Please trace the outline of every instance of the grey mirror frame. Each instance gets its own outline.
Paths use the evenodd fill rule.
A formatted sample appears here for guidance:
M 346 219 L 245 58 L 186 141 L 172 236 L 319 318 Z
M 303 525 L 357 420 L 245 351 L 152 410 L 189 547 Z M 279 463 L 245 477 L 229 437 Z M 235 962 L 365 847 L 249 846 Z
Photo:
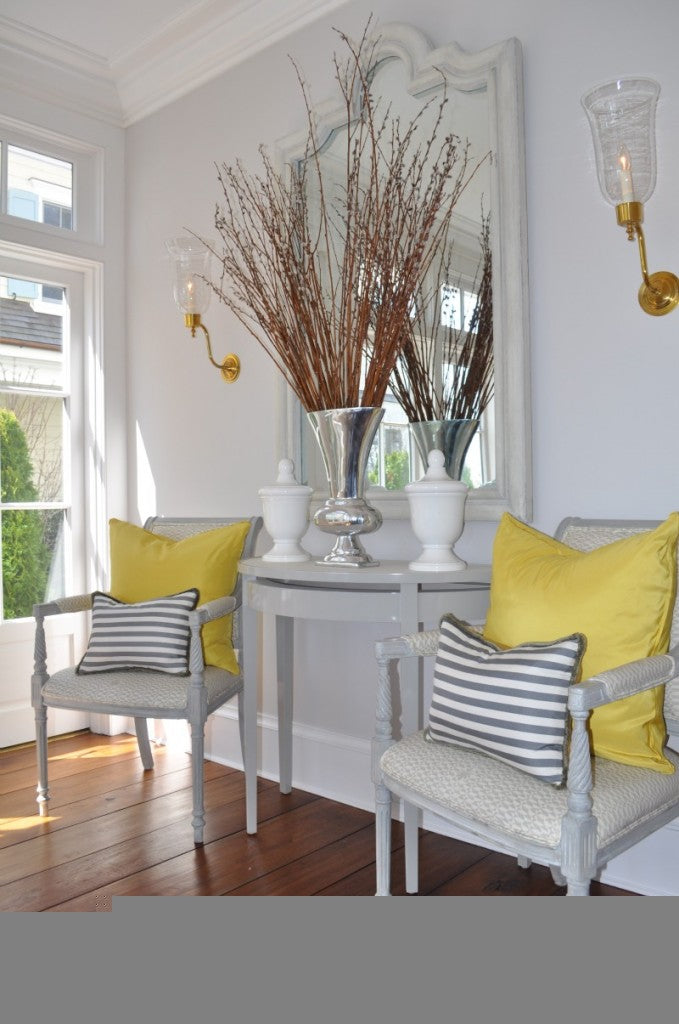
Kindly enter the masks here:
M 491 190 L 495 368 L 496 481 L 468 492 L 465 519 L 497 521 L 506 510 L 529 522 L 532 516 L 530 349 L 528 310 L 528 281 L 522 55 L 520 42 L 514 37 L 472 54 L 453 43 L 434 49 L 419 29 L 400 23 L 389 23 L 380 28 L 376 59 L 395 57 L 403 61 L 410 83 L 410 91 L 417 94 L 435 86 L 443 73 L 449 86 L 464 90 L 487 87 L 492 155 Z M 307 480 L 314 487 L 312 509 L 325 498 L 323 483 L 312 469 L 304 446 L 313 443 L 301 404 L 281 377 L 278 394 L 278 458 L 293 458 L 298 480 Z M 384 519 L 408 518 L 409 508 L 405 492 L 370 488 L 366 497 L 381 510 Z M 292 173 L 295 162 L 303 157 L 306 129 L 277 143 L 276 161 L 281 172 Z M 315 107 L 320 139 L 344 123 L 345 112 L 334 101 Z

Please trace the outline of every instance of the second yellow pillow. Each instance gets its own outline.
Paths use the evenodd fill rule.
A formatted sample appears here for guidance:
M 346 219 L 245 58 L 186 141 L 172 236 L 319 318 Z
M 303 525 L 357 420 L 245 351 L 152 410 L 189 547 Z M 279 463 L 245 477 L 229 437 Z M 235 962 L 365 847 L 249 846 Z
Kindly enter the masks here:
M 586 553 L 573 549 L 506 514 L 500 522 L 493 549 L 490 600 L 484 635 L 497 644 L 512 647 L 526 642 L 545 641 L 575 632 L 585 633 L 587 643 L 580 676 L 582 680 L 605 670 L 667 650 L 676 589 L 679 513 L 674 512 L 656 529 L 636 534 Z M 664 687 L 658 687 L 594 710 L 590 718 L 593 753 L 612 760 L 670 774 L 675 769 L 662 753 L 667 734 L 663 714 Z

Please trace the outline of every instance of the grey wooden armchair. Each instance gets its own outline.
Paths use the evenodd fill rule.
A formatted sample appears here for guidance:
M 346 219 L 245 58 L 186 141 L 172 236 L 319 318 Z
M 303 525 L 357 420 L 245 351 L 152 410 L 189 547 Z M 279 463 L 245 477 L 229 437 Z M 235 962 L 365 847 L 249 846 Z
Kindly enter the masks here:
M 240 649 L 242 584 L 239 575 L 233 594 L 207 602 L 188 614 L 191 636 L 189 654 L 190 676 L 180 676 L 151 671 L 124 670 L 80 675 L 73 666 L 48 674 L 44 621 L 45 616 L 89 610 L 92 606 L 92 594 L 69 597 L 35 606 L 35 662 L 32 680 L 32 702 L 35 712 L 38 770 L 37 800 L 40 814 L 47 815 L 48 799 L 47 707 L 56 707 L 133 717 L 143 770 L 153 769 L 153 756 L 148 733 L 148 719 L 186 719 L 190 725 L 191 735 L 194 843 L 199 846 L 203 841 L 205 817 L 203 795 L 204 728 L 208 716 L 232 698 L 237 697 L 241 747 L 245 772 L 247 832 L 256 833 L 256 759 L 245 755 L 249 741 L 255 746 L 255 738 L 246 736 L 243 709 L 243 676 L 204 664 L 200 632 L 203 624 L 233 613 L 232 639 L 235 651 Z M 251 557 L 262 522 L 261 517 L 222 518 L 218 519 L 153 517 L 144 524 L 146 530 L 177 540 L 249 518 L 250 528 L 246 537 L 242 557 Z
M 573 895 L 588 895 L 592 878 L 611 859 L 679 815 L 679 755 L 666 747 L 664 752 L 677 768 L 675 774 L 664 774 L 591 756 L 586 723 L 592 709 L 665 683 L 664 715 L 669 733 L 679 737 L 679 602 L 675 603 L 669 653 L 623 665 L 570 687 L 568 705 L 572 723 L 566 788 L 559 789 L 481 753 L 462 747 L 425 741 L 421 730 L 397 740 L 393 737 L 398 728 L 392 703 L 392 689 L 395 679 L 400 684 L 398 666 L 401 659 L 435 657 L 440 631 L 434 630 L 377 642 L 378 680 L 376 727 L 373 743 L 373 778 L 376 794 L 376 851 L 377 895 L 390 894 L 392 796 L 413 807 L 426 810 L 477 838 L 479 844 L 517 857 L 522 868 L 533 862 L 549 866 L 555 881 Z M 561 522 L 555 538 L 583 552 L 660 524 L 649 521 L 589 520 L 570 518 Z M 406 828 L 406 891 L 418 892 L 418 862 L 417 831 Z

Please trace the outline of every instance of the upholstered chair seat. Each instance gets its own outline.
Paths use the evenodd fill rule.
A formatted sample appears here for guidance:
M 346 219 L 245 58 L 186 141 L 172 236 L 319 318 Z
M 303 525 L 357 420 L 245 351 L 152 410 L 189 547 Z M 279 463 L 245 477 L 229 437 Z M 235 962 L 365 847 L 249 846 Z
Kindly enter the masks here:
M 74 666 L 57 671 L 50 676 L 42 691 L 44 701 L 52 707 L 88 710 L 96 703 L 99 713 L 125 715 L 129 714 L 128 709 L 133 706 L 137 715 L 143 713 L 150 717 L 186 718 L 189 700 L 190 678 L 140 670 L 111 671 L 97 675 L 80 676 Z M 239 692 L 242 682 L 241 677 L 212 666 L 205 666 L 203 680 L 206 693 L 208 715 Z

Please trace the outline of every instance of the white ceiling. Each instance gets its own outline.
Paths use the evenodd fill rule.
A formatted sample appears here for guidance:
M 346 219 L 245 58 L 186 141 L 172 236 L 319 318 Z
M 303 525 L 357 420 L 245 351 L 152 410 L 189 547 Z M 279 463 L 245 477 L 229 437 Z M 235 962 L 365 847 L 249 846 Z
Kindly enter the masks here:
M 130 124 L 326 13 L 344 5 L 348 0 L 57 0 L 0 0 L 0 83 L 37 95 L 48 92 L 63 104 L 123 125 Z

